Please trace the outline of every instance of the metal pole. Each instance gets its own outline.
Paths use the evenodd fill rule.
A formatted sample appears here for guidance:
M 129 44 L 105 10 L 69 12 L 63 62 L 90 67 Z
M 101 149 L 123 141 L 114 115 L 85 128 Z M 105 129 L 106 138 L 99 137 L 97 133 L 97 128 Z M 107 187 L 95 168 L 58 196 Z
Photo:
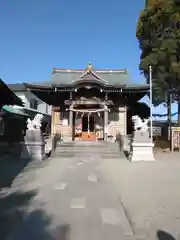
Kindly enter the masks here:
M 153 67 L 149 66 L 149 78 L 150 92 L 150 137 L 152 142 L 153 138 L 153 133 L 152 118 L 152 110 L 153 106 L 152 101 L 152 68 Z

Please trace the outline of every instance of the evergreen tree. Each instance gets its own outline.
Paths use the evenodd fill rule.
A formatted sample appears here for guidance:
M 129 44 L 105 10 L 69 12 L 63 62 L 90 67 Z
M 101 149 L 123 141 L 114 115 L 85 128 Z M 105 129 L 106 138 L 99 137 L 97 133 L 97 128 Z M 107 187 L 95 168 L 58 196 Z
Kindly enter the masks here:
M 172 100 L 178 102 L 178 123 L 180 127 L 180 0 L 150 0 L 146 2 L 146 6 L 144 10 L 140 13 L 139 22 L 138 20 L 136 35 L 139 41 L 139 45 L 141 50 L 140 64 L 139 66 L 141 71 L 144 75 L 146 79 L 147 83 L 149 83 L 149 66 L 151 65 L 153 69 L 152 76 L 153 74 L 153 103 L 157 105 L 164 102 L 168 95 L 168 100 L 171 92 L 172 94 Z

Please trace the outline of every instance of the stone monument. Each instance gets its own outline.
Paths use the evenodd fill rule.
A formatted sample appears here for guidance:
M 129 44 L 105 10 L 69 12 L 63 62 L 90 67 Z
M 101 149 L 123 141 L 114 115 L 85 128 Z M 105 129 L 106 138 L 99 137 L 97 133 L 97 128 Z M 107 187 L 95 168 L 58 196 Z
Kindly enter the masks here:
M 132 116 L 132 120 L 134 124 L 134 128 L 132 144 L 131 148 L 132 152 L 131 159 L 132 162 L 146 161 L 155 161 L 153 151 L 153 147 L 154 145 L 151 138 L 150 139 L 149 134 L 148 125 L 149 119 L 146 119 L 142 120 L 139 116 L 135 115 L 137 116 Z
M 27 119 L 27 128 L 24 140 L 23 146 L 23 150 L 21 156 L 22 158 L 34 160 L 43 160 L 45 157 L 45 143 L 44 138 L 41 131 L 41 123 L 43 116 L 42 114 L 37 114 L 34 118 L 33 120 Z

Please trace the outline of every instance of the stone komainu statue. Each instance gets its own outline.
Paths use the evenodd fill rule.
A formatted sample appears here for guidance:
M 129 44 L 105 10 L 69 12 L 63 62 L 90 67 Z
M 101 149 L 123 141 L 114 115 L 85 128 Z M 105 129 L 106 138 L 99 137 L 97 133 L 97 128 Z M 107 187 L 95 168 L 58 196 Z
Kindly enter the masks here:
M 33 130 L 42 128 L 41 127 L 41 123 L 43 116 L 42 114 L 37 114 L 34 118 L 33 120 L 30 120 L 28 117 L 27 122 L 27 126 L 28 130 Z
M 149 119 L 150 118 L 142 120 L 138 115 L 134 115 L 136 116 L 132 116 L 132 121 L 134 124 L 134 130 L 137 131 L 148 131 L 148 127 L 149 129 L 148 125 Z

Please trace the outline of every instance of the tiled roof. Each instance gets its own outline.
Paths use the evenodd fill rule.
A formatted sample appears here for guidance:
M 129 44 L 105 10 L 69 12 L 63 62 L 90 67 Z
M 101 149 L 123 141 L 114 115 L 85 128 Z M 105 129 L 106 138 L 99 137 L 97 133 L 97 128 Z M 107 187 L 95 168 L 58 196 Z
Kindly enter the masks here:
M 99 81 L 103 81 L 111 85 L 126 85 L 133 84 L 133 83 L 129 75 L 127 70 L 92 70 L 88 72 L 88 70 L 86 73 L 86 70 L 81 70 L 61 69 L 53 69 L 53 72 L 51 80 L 49 83 L 50 84 L 71 84 L 77 80 L 84 80 L 88 79 L 88 80 L 92 79 L 92 75 L 95 75 L 96 78 L 99 78 Z
M 39 89 L 41 88 L 49 90 L 53 87 L 65 88 L 73 86 L 80 83 L 89 83 L 93 82 L 97 84 L 98 83 L 102 86 L 109 89 L 114 88 L 118 88 L 135 91 L 148 91 L 149 89 L 149 85 L 145 84 L 138 84 L 132 81 L 128 72 L 127 69 L 123 69 L 103 70 L 94 70 L 90 64 L 85 70 L 63 69 L 58 69 L 54 68 L 53 70 L 51 79 L 48 81 L 41 82 L 34 84 L 27 84 L 26 82 L 25 86 L 30 89 Z
M 21 83 L 16 83 L 14 84 L 8 84 L 9 89 L 14 92 L 25 91 L 26 91 L 26 89 L 25 84 Z

